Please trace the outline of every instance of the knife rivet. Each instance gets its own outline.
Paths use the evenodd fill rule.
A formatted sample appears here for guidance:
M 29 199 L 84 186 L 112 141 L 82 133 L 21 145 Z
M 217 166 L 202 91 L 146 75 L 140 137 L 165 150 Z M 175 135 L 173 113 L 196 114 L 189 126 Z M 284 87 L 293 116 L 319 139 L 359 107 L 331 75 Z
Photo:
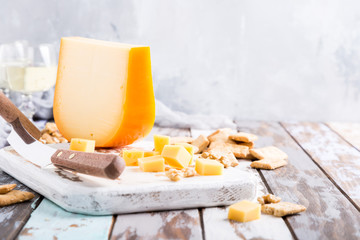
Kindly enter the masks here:
M 70 155 L 69 158 L 70 159 L 71 159 L 76 155 L 74 153 Z
M 61 156 L 63 152 L 59 152 L 57 155 L 57 157 L 60 157 Z

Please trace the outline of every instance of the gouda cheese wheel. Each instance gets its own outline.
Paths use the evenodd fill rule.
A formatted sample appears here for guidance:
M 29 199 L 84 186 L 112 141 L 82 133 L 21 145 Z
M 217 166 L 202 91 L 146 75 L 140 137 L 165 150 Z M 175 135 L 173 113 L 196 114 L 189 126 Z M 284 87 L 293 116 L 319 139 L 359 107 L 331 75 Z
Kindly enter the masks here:
M 96 147 L 114 147 L 127 145 L 146 136 L 151 131 L 155 118 L 155 104 L 152 80 L 150 56 L 150 47 L 140 46 L 75 37 L 67 37 L 61 39 L 59 62 L 54 101 L 54 115 L 55 121 L 62 135 L 67 139 L 80 138 L 96 140 Z

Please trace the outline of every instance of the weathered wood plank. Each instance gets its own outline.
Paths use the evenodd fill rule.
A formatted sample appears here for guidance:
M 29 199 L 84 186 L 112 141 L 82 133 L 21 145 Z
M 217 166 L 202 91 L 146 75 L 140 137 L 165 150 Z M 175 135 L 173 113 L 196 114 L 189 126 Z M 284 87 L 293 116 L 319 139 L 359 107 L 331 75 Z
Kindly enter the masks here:
M 326 173 L 355 203 L 360 212 L 360 152 L 351 145 L 345 141 L 339 136 L 325 125 L 321 123 L 290 123 L 282 123 L 290 133 L 302 147 L 306 151 L 307 151 L 316 162 Z M 357 135 L 354 132 L 352 136 Z
M 191 209 L 193 210 L 171 211 L 156 212 L 135 214 L 118 215 L 116 219 L 111 237 L 111 239 L 202 239 L 201 223 L 198 209 Z M 190 132 L 189 129 L 182 129 L 162 128 L 154 127 L 152 131 L 146 139 L 147 140 L 153 140 L 152 134 L 159 134 L 173 136 L 190 136 Z
M 326 123 L 330 128 L 341 136 L 348 142 L 355 147 L 360 151 L 360 123 L 352 123 L 334 122 L 330 122 Z
M 157 212 L 149 213 L 145 213 L 122 215 L 118 215 L 113 230 L 111 239 L 115 240 L 116 239 L 201 239 L 202 235 L 201 231 L 199 213 L 198 209 L 192 209 L 194 210 L 172 211 Z
M 214 239 L 214 240 L 223 239 L 292 239 L 291 233 L 283 219 L 267 215 L 262 215 L 260 220 L 253 221 L 245 223 L 241 223 L 234 221 L 227 220 L 228 207 L 217 207 L 215 208 L 206 208 L 202 210 L 204 226 L 205 239 L 209 240 Z M 245 171 L 250 172 L 258 179 L 258 187 L 257 196 L 261 196 L 268 193 L 267 189 L 261 179 L 257 170 L 250 168 L 250 161 L 246 160 L 239 160 L 239 166 Z M 214 131 L 210 131 L 191 129 L 191 134 L 194 139 L 201 134 L 207 136 Z M 256 202 L 256 199 L 252 200 Z
M 32 213 L 31 217 L 20 233 L 18 237 L 19 240 L 28 239 L 58 239 L 56 240 L 65 239 L 63 240 L 72 239 L 85 239 L 89 240 L 108 239 L 113 220 L 112 216 L 92 216 L 70 213 L 60 208 L 49 200 L 44 199 L 36 210 Z
M 0 240 L 10 239 L 14 239 L 22 228 L 28 219 L 31 213 L 37 206 L 41 200 L 41 196 L 13 178 L 11 176 L 0 170 L 0 185 L 13 183 L 17 184 L 16 190 L 29 191 L 35 193 L 35 198 L 30 201 L 25 202 L 12 205 L 4 207 L 0 207 Z
M 289 157 L 287 166 L 274 170 L 261 170 L 261 174 L 264 176 L 271 191 L 276 195 L 281 196 L 282 200 L 301 204 L 307 206 L 307 211 L 298 215 L 284 217 L 291 227 L 297 238 L 302 239 L 355 239 L 360 238 L 360 214 L 357 210 L 321 170 L 284 129 L 279 123 L 249 122 L 238 122 L 239 130 L 251 132 L 260 136 L 256 146 L 274 145 L 285 151 Z M 323 141 L 319 138 L 318 141 Z

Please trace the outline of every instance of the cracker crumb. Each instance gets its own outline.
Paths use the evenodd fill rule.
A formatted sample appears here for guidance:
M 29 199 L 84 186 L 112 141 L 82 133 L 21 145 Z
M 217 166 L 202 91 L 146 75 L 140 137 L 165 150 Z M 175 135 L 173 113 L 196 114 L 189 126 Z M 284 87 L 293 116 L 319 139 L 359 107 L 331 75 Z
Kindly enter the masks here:
M 257 198 L 259 199 L 257 199 L 259 203 L 263 205 L 263 204 L 276 203 L 280 202 L 281 200 L 281 198 L 271 194 L 266 194 L 268 195 L 264 195 L 260 197 Z

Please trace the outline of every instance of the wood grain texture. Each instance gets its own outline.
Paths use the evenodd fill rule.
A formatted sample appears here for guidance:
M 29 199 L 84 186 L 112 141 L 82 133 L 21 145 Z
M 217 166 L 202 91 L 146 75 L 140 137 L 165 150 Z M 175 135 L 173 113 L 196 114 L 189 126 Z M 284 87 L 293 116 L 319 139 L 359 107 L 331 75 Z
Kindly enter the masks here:
M 8 206 L 4 207 L 0 207 L 0 240 L 10 239 L 14 239 L 27 221 L 31 213 L 37 206 L 41 200 L 41 196 L 30 189 L 10 176 L 4 172 L 0 170 L 0 185 L 13 183 L 17 185 L 15 189 L 25 191 L 29 191 L 35 193 L 35 198 L 29 201 Z
M 19 240 L 28 239 L 58 239 L 56 240 L 80 239 L 95 240 L 108 239 L 110 229 L 111 229 L 113 219 L 111 215 L 107 216 L 90 216 L 86 215 L 69 213 L 45 198 L 36 210 L 32 213 L 31 217 L 20 233 L 18 237 Z
M 328 178 L 306 153 L 301 148 L 284 129 L 279 123 L 249 122 L 238 122 L 239 130 L 253 133 L 258 135 L 259 139 L 256 145 L 260 147 L 271 145 L 277 146 L 288 154 L 289 157 L 287 166 L 274 170 L 260 170 L 265 178 L 271 190 L 274 194 L 279 196 L 285 201 L 301 204 L 307 207 L 307 211 L 301 214 L 285 217 L 285 219 L 290 225 L 297 238 L 302 239 L 356 239 L 360 238 L 360 213 Z
M 290 133 L 302 147 L 316 162 L 356 204 L 358 209 L 360 210 L 360 152 L 351 145 L 345 141 L 339 136 L 325 125 L 321 123 L 290 123 L 282 123 Z M 350 134 L 353 136 L 356 134 Z
M 348 142 L 355 147 L 360 151 L 360 123 L 352 123 L 334 122 L 328 122 L 327 125 L 329 127 L 338 134 L 342 137 Z
M 228 220 L 227 216 L 228 212 L 228 207 L 216 207 L 214 208 L 205 208 L 202 210 L 203 216 L 205 239 L 209 240 L 228 239 L 292 239 L 292 235 L 283 219 L 267 215 L 262 215 L 260 220 L 253 221 L 245 223 L 241 223 L 234 221 Z M 252 174 L 257 178 L 258 186 L 257 196 L 261 196 L 268 193 L 268 192 L 257 170 L 250 167 L 251 160 L 239 160 L 239 165 L 243 170 Z M 210 135 L 213 131 L 191 129 L 191 134 L 194 139 L 201 134 L 206 136 Z M 250 200 L 257 202 L 256 198 Z
M 111 238 L 112 240 L 119 239 L 201 239 L 202 237 L 199 214 L 198 209 L 191 209 L 193 210 L 172 211 L 145 213 L 126 215 L 118 215 L 114 227 Z
M 202 237 L 201 223 L 198 209 L 192 209 L 194 210 L 170 211 L 157 212 L 134 214 L 118 215 L 114 226 L 111 239 L 201 239 Z M 178 129 L 154 127 L 146 140 L 153 140 L 153 134 L 158 134 L 172 136 L 190 136 L 190 132 L 189 129 Z

